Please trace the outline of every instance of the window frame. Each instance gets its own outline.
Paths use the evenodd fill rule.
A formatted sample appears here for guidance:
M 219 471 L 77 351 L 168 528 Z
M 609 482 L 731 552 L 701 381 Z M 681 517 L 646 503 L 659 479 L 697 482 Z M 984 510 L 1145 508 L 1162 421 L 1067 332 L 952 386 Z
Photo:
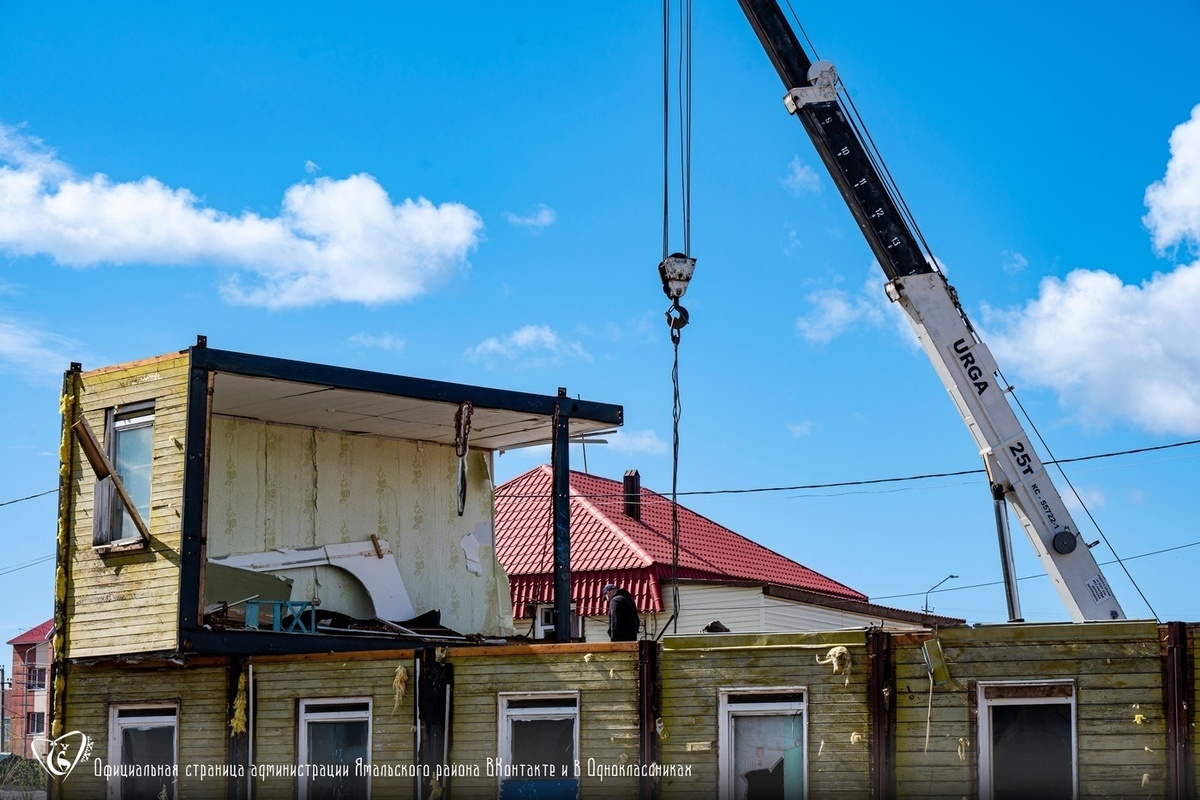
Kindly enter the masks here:
M 313 722 L 350 722 L 365 721 L 367 725 L 367 736 L 364 764 L 368 766 L 372 763 L 373 735 L 373 698 L 369 696 L 345 696 L 341 697 L 327 697 L 299 698 L 297 705 L 297 735 L 296 764 L 301 765 L 308 763 L 308 723 Z M 308 800 L 310 777 L 300 776 L 297 780 L 297 799 Z M 311 710 L 323 707 L 344 705 L 365 705 L 363 709 L 329 711 Z M 366 779 L 366 792 L 363 798 L 367 800 L 371 797 L 372 780 L 368 772 Z
M 1041 705 L 1068 705 L 1071 728 L 1071 757 L 1072 797 L 1079 798 L 1078 702 L 1078 691 L 1074 679 L 977 681 L 976 692 L 978 731 L 979 800 L 992 800 L 994 793 L 992 777 L 992 721 L 991 709 L 996 706 Z M 1008 691 L 1012 696 L 987 697 L 989 691 L 1000 693 Z M 1031 696 L 1032 692 L 1043 691 L 1045 696 Z M 1067 694 L 1065 696 L 1051 696 L 1054 691 Z
M 25 736 L 42 735 L 46 734 L 46 714 L 42 711 L 30 711 L 26 712 L 25 727 Z M 40 723 L 35 725 L 35 722 Z
M 149 528 L 149 514 L 153 497 L 153 480 L 154 434 L 156 419 L 155 399 L 113 406 L 105 409 L 105 436 L 101 454 L 107 463 L 103 468 L 108 474 L 98 478 L 93 498 L 93 548 L 100 551 L 135 549 L 148 545 Z M 117 473 L 119 436 L 122 432 L 150 428 L 150 461 L 148 465 L 147 495 L 145 499 L 146 517 L 142 517 L 135 499 L 129 495 L 127 486 Z M 128 512 L 134 527 L 133 535 L 121 536 L 124 526 L 123 521 Z M 87 435 L 91 436 L 89 427 Z
M 44 691 L 46 688 L 47 674 L 47 668 L 35 665 L 27 665 L 26 670 L 26 691 Z
M 718 797 L 722 800 L 731 800 L 737 796 L 735 782 L 738 776 L 734 761 L 733 731 L 735 718 L 743 716 L 780 716 L 800 714 L 802 721 L 803 773 L 802 797 L 808 798 L 809 758 L 808 727 L 809 721 L 808 708 L 809 694 L 806 686 L 773 686 L 769 687 L 734 687 L 718 688 Z M 799 695 L 801 699 L 774 699 L 788 695 Z
M 142 725 L 150 727 L 172 727 L 172 764 L 178 771 L 179 761 L 179 740 L 180 717 L 178 701 L 150 701 L 146 702 L 113 703 L 109 705 L 108 747 L 107 752 L 109 765 L 118 766 L 123 763 L 122 756 L 123 733 L 126 728 Z M 106 781 L 106 797 L 110 800 L 122 800 L 122 777 L 115 776 Z M 122 716 L 122 712 L 138 712 L 153 712 L 139 715 Z M 177 789 L 178 781 L 177 776 L 172 779 L 172 783 Z M 178 797 L 178 791 L 172 791 L 173 797 Z
M 581 762 L 580 745 L 581 723 L 581 691 L 519 692 L 497 692 L 498 719 L 497 756 L 498 762 L 507 765 L 515 763 L 512 757 L 512 722 L 568 719 L 572 721 L 572 742 L 574 761 Z M 564 701 L 560 705 L 535 707 L 513 707 L 514 701 L 549 701 L 554 700 Z M 577 797 L 580 787 L 579 777 L 573 773 L 559 778 L 574 780 Z M 506 780 L 502 775 L 497 778 L 497 797 L 502 796 L 503 786 Z

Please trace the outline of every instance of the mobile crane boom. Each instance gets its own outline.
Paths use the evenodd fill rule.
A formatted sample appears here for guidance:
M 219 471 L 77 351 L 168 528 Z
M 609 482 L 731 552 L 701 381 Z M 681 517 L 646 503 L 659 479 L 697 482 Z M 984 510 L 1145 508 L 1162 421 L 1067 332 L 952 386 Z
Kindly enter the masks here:
M 887 278 L 886 295 L 903 308 L 920 342 L 978 446 L 994 490 L 1011 504 L 1073 621 L 1121 619 L 1125 616 L 1106 580 L 1006 398 L 1007 388 L 1000 385 L 996 362 L 965 316 L 953 288 L 930 262 L 838 98 L 838 79 L 831 63 L 811 63 L 775 0 L 738 0 L 785 86 L 785 106 L 801 121 Z M 1010 618 L 1019 617 L 1010 560 L 1005 559 Z

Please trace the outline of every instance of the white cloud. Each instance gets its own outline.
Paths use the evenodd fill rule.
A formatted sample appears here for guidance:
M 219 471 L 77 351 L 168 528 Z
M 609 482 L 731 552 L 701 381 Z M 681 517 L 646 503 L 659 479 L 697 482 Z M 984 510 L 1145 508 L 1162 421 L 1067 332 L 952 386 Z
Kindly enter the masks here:
M 364 333 L 358 333 L 349 338 L 349 343 L 365 347 L 399 353 L 406 349 L 406 341 L 402 338 L 391 334 L 375 335 Z
M 1164 178 L 1147 188 L 1144 202 L 1149 210 L 1142 221 L 1152 233 L 1155 246 L 1161 251 L 1182 243 L 1190 244 L 1196 250 L 1200 244 L 1200 104 L 1192 110 L 1191 118 L 1174 129 L 1169 140 L 1171 155 Z
M 1063 500 L 1069 511 L 1073 514 L 1077 514 L 1087 509 L 1100 509 L 1106 507 L 1107 499 L 1105 494 L 1101 489 L 1076 487 L 1077 494 L 1069 490 L 1063 493 Z
M 1021 308 L 1000 312 L 985 310 L 987 323 L 999 330 L 987 337 L 996 357 L 1024 380 L 1056 390 L 1060 403 L 1089 424 L 1103 425 L 1122 419 L 1157 434 L 1194 435 L 1200 431 L 1200 317 L 1200 261 L 1158 274 L 1138 285 L 1125 284 L 1118 276 L 1100 270 L 1075 270 L 1062 279 L 1043 279 L 1038 297 Z M 1145 199 L 1149 211 L 1143 219 L 1160 251 L 1185 242 L 1195 248 L 1200 242 L 1200 108 L 1196 106 L 1189 121 L 1178 126 L 1170 137 L 1171 156 L 1164 179 L 1148 188 Z
M 1002 270 L 1008 274 L 1014 274 L 1022 272 L 1028 265 L 1028 259 L 1019 252 L 1006 250 L 1002 254 L 1003 259 L 1001 266 Z
M 8 318 L 0 318 L 0 362 L 12 369 L 38 379 L 44 379 L 63 374 L 72 360 L 79 360 L 77 343 L 56 334 L 40 330 L 19 320 Z
M 608 441 L 608 446 L 618 453 L 646 454 L 656 455 L 667 452 L 667 444 L 652 430 L 630 431 L 621 430 L 610 434 L 606 434 L 603 438 Z
M 509 212 L 504 212 L 505 218 L 514 226 L 540 229 L 552 225 L 556 220 L 556 211 L 544 204 L 539 204 L 538 208 L 531 214 L 523 216 Z
M 320 167 L 316 163 L 311 160 L 305 160 L 304 167 L 305 171 L 309 174 L 313 174 L 320 171 Z
M 820 187 L 820 181 L 818 173 L 801 160 L 798 156 L 794 156 L 789 164 L 788 172 L 782 181 L 785 187 L 795 194 L 818 191 Z
M 0 250 L 19 256 L 46 255 L 67 266 L 140 263 L 167 265 L 215 264 L 235 270 L 223 286 L 224 297 L 233 302 L 272 308 L 299 307 L 335 301 L 375 304 L 411 299 L 432 289 L 465 263 L 466 256 L 478 243 L 483 224 L 477 212 L 452 201 L 438 206 L 423 198 L 393 204 L 384 189 L 367 173 L 339 180 L 324 178 L 287 187 L 278 217 L 263 217 L 247 211 L 235 216 L 206 206 L 186 188 L 171 188 L 149 176 L 133 182 L 115 182 L 104 175 L 78 176 L 39 141 L 0 124 Z
M 1157 275 L 1138 286 L 1124 284 L 1119 277 L 1103 271 L 1075 270 L 1064 279 L 1048 278 L 1041 282 L 1039 297 L 1021 308 L 1005 312 L 985 312 L 987 325 L 999 329 L 986 337 L 999 362 L 1024 380 L 1056 390 L 1060 403 L 1089 424 L 1105 424 L 1122 418 L 1155 433 L 1192 435 L 1200 432 L 1200 317 L 1195 310 L 1200 304 L 1200 263 Z
M 808 436 L 811 432 L 813 428 L 813 424 L 811 420 L 806 420 L 800 423 L 788 423 L 786 426 L 788 431 L 794 438 L 798 438 Z
M 486 362 L 490 367 L 498 360 L 516 361 L 521 360 L 527 366 L 539 366 L 552 363 L 559 363 L 565 359 L 580 359 L 590 361 L 591 357 L 578 342 L 570 342 L 563 339 L 547 325 L 526 325 L 501 338 L 489 337 L 474 348 L 469 348 L 465 354 L 468 358 Z
M 814 305 L 813 310 L 797 319 L 797 328 L 801 335 L 810 342 L 827 343 L 852 328 L 864 323 L 871 326 L 877 326 L 885 319 L 880 302 L 872 293 L 883 294 L 877 284 L 870 284 L 856 295 L 837 288 L 819 290 L 808 295 L 807 299 Z

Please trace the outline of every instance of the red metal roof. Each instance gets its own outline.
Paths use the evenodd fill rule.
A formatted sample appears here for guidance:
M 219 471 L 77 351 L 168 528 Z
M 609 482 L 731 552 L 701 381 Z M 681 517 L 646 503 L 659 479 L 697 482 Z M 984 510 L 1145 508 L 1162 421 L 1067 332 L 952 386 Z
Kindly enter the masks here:
M 640 521 L 625 514 L 623 482 L 572 471 L 570 479 L 572 597 L 580 614 L 588 616 L 606 613 L 601 596 L 601 587 L 610 582 L 627 588 L 642 611 L 663 611 L 660 584 L 672 572 L 672 520 L 670 499 L 642 487 L 640 494 Z M 679 505 L 679 578 L 748 581 L 792 587 L 839 598 L 866 601 L 867 596 L 785 557 Z M 549 602 L 552 595 L 551 467 L 543 464 L 499 486 L 496 492 L 496 545 L 498 558 L 508 573 L 515 617 L 524 618 L 526 601 Z
M 37 644 L 47 640 L 53 627 L 53 618 L 28 630 L 6 643 L 9 645 L 18 645 Z

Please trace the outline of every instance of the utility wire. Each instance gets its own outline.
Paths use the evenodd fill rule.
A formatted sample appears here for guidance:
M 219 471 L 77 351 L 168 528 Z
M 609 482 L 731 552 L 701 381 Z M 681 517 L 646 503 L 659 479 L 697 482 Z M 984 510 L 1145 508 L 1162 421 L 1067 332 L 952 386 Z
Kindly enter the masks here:
M 0 575 L 5 575 L 47 562 L 54 559 L 56 555 L 52 554 L 18 564 L 0 568 Z
M 1126 557 L 1123 561 L 1131 561 L 1139 559 L 1168 553 L 1193 547 L 1200 546 L 1200 540 L 1154 551 L 1150 551 Z M 961 591 L 1002 585 L 1003 581 L 991 581 L 967 585 L 959 585 L 928 591 L 929 594 Z M 926 595 L 926 591 L 922 590 L 913 592 L 871 597 L 871 602 Z M 1046 573 L 1041 573 L 1018 577 L 1017 581 L 1022 581 L 1047 578 Z M 1108 566 L 1114 563 L 1120 563 L 1116 560 L 1099 562 L 1099 566 Z
M 48 495 L 58 491 L 56 488 L 8 501 L 0 502 L 0 507 L 6 506 L 33 499 Z
M 680 491 L 676 493 L 680 496 L 729 495 L 814 490 L 918 481 L 981 474 L 986 474 L 986 470 L 981 468 L 963 470 L 869 479 L 850 480 L 846 481 L 782 486 Z M 1044 465 L 1060 465 L 1126 456 L 1190 446 L 1200 445 L 1200 438 L 1160 445 L 1121 450 L 1062 459 L 1051 459 L 1044 461 Z M 578 495 L 590 499 L 600 499 L 608 497 L 623 497 L 623 492 Z M 540 494 L 512 494 L 499 490 L 498 495 L 509 498 L 529 498 L 544 496 Z

